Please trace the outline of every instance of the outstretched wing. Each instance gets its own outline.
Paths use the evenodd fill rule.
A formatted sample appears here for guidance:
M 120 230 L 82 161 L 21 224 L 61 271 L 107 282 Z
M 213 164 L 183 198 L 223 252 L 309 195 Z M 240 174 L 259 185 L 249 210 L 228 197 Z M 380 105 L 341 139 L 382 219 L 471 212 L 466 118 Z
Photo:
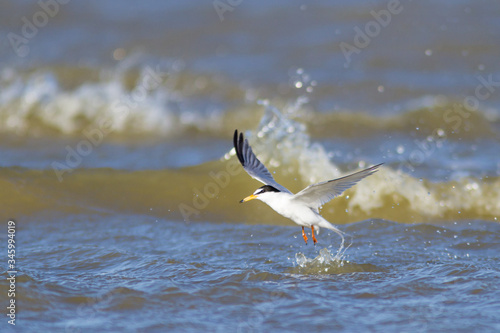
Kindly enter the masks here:
M 383 163 L 382 163 L 361 171 L 333 180 L 312 184 L 296 194 L 292 199 L 293 200 L 304 204 L 316 210 L 319 207 L 328 202 L 348 189 L 353 186 L 362 179 L 376 172 L 377 170 Z
M 234 135 L 234 145 L 237 156 L 245 171 L 253 178 L 265 184 L 266 185 L 270 185 L 283 192 L 291 193 L 289 190 L 277 183 L 274 179 L 272 175 L 265 166 L 260 161 L 255 155 L 252 150 L 247 140 L 243 138 L 243 133 L 238 134 L 238 130 L 235 130 Z

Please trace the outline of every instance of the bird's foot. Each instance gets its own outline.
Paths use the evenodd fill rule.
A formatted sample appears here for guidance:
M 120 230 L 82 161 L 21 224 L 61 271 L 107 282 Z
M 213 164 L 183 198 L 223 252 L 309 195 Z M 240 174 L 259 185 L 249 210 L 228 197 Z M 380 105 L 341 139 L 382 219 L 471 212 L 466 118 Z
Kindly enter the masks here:
M 307 243 L 308 239 L 304 230 L 304 227 L 302 227 L 302 235 L 304 240 L 307 246 Z M 314 240 L 314 236 L 313 234 L 313 238 Z
M 312 236 L 313 240 L 315 246 L 317 242 L 317 241 L 314 234 L 314 226 L 311 226 L 312 234 Z

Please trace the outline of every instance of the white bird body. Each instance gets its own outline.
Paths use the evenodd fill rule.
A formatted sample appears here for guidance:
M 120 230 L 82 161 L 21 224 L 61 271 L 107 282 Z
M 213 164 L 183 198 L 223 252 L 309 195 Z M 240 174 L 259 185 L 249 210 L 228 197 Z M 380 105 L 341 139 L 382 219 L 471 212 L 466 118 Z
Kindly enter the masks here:
M 315 245 L 317 241 L 313 233 L 316 226 L 318 234 L 320 227 L 329 229 L 337 233 L 342 239 L 342 245 L 344 241 L 343 233 L 319 214 L 319 207 L 339 195 L 362 179 L 376 172 L 380 164 L 371 167 L 344 177 L 310 185 L 296 194 L 294 194 L 284 187 L 276 182 L 271 174 L 267 169 L 257 158 L 254 154 L 247 140 L 243 138 L 243 134 L 238 135 L 237 129 L 234 134 L 234 145 L 237 157 L 245 170 L 251 177 L 265 184 L 251 195 L 240 201 L 243 202 L 258 199 L 265 203 L 278 213 L 285 217 L 290 219 L 297 224 L 302 227 L 302 235 L 307 245 L 307 237 L 304 231 L 304 227 L 310 227 L 312 230 L 312 237 Z
M 285 217 L 290 219 L 301 226 L 310 227 L 318 224 L 320 215 L 307 206 L 301 205 L 293 205 L 293 194 L 278 192 L 265 192 L 255 198 L 260 200 L 268 205 L 278 213 Z
M 265 203 L 278 213 L 283 216 L 290 219 L 300 226 L 305 227 L 315 227 L 318 235 L 321 227 L 326 228 L 337 232 L 341 231 L 338 229 L 325 219 L 315 210 L 305 205 L 297 205 L 294 201 L 295 194 L 293 194 L 278 192 L 265 192 L 255 198 Z

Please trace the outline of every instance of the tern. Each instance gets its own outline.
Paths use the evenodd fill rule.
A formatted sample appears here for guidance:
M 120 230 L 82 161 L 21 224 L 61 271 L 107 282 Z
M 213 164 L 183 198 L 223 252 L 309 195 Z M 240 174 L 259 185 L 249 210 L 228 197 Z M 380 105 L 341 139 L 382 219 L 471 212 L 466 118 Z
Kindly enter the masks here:
M 362 179 L 376 172 L 383 163 L 371 167 L 355 173 L 333 180 L 325 181 L 310 185 L 299 192 L 294 194 L 286 188 L 275 181 L 272 175 L 265 166 L 255 155 L 246 138 L 244 138 L 243 133 L 238 134 L 238 130 L 234 131 L 234 146 L 237 156 L 245 171 L 253 178 L 261 182 L 265 185 L 257 189 L 252 195 L 248 196 L 239 202 L 242 203 L 257 199 L 265 203 L 278 213 L 302 227 L 302 235 L 306 245 L 308 240 L 304 228 L 311 228 L 314 245 L 316 245 L 317 240 L 314 234 L 315 227 L 318 235 L 320 228 L 326 228 L 335 232 L 342 238 L 342 248 L 344 240 L 343 232 L 330 223 L 319 214 L 319 208 L 323 205 L 353 186 Z

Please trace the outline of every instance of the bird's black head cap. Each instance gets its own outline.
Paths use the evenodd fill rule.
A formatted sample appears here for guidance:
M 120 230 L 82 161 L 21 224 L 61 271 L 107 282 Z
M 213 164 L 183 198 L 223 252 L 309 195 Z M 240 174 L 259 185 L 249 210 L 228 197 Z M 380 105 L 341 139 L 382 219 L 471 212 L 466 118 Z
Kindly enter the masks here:
M 264 185 L 255 191 L 255 194 L 259 194 L 267 192 L 282 192 L 280 191 L 274 187 L 270 185 Z

